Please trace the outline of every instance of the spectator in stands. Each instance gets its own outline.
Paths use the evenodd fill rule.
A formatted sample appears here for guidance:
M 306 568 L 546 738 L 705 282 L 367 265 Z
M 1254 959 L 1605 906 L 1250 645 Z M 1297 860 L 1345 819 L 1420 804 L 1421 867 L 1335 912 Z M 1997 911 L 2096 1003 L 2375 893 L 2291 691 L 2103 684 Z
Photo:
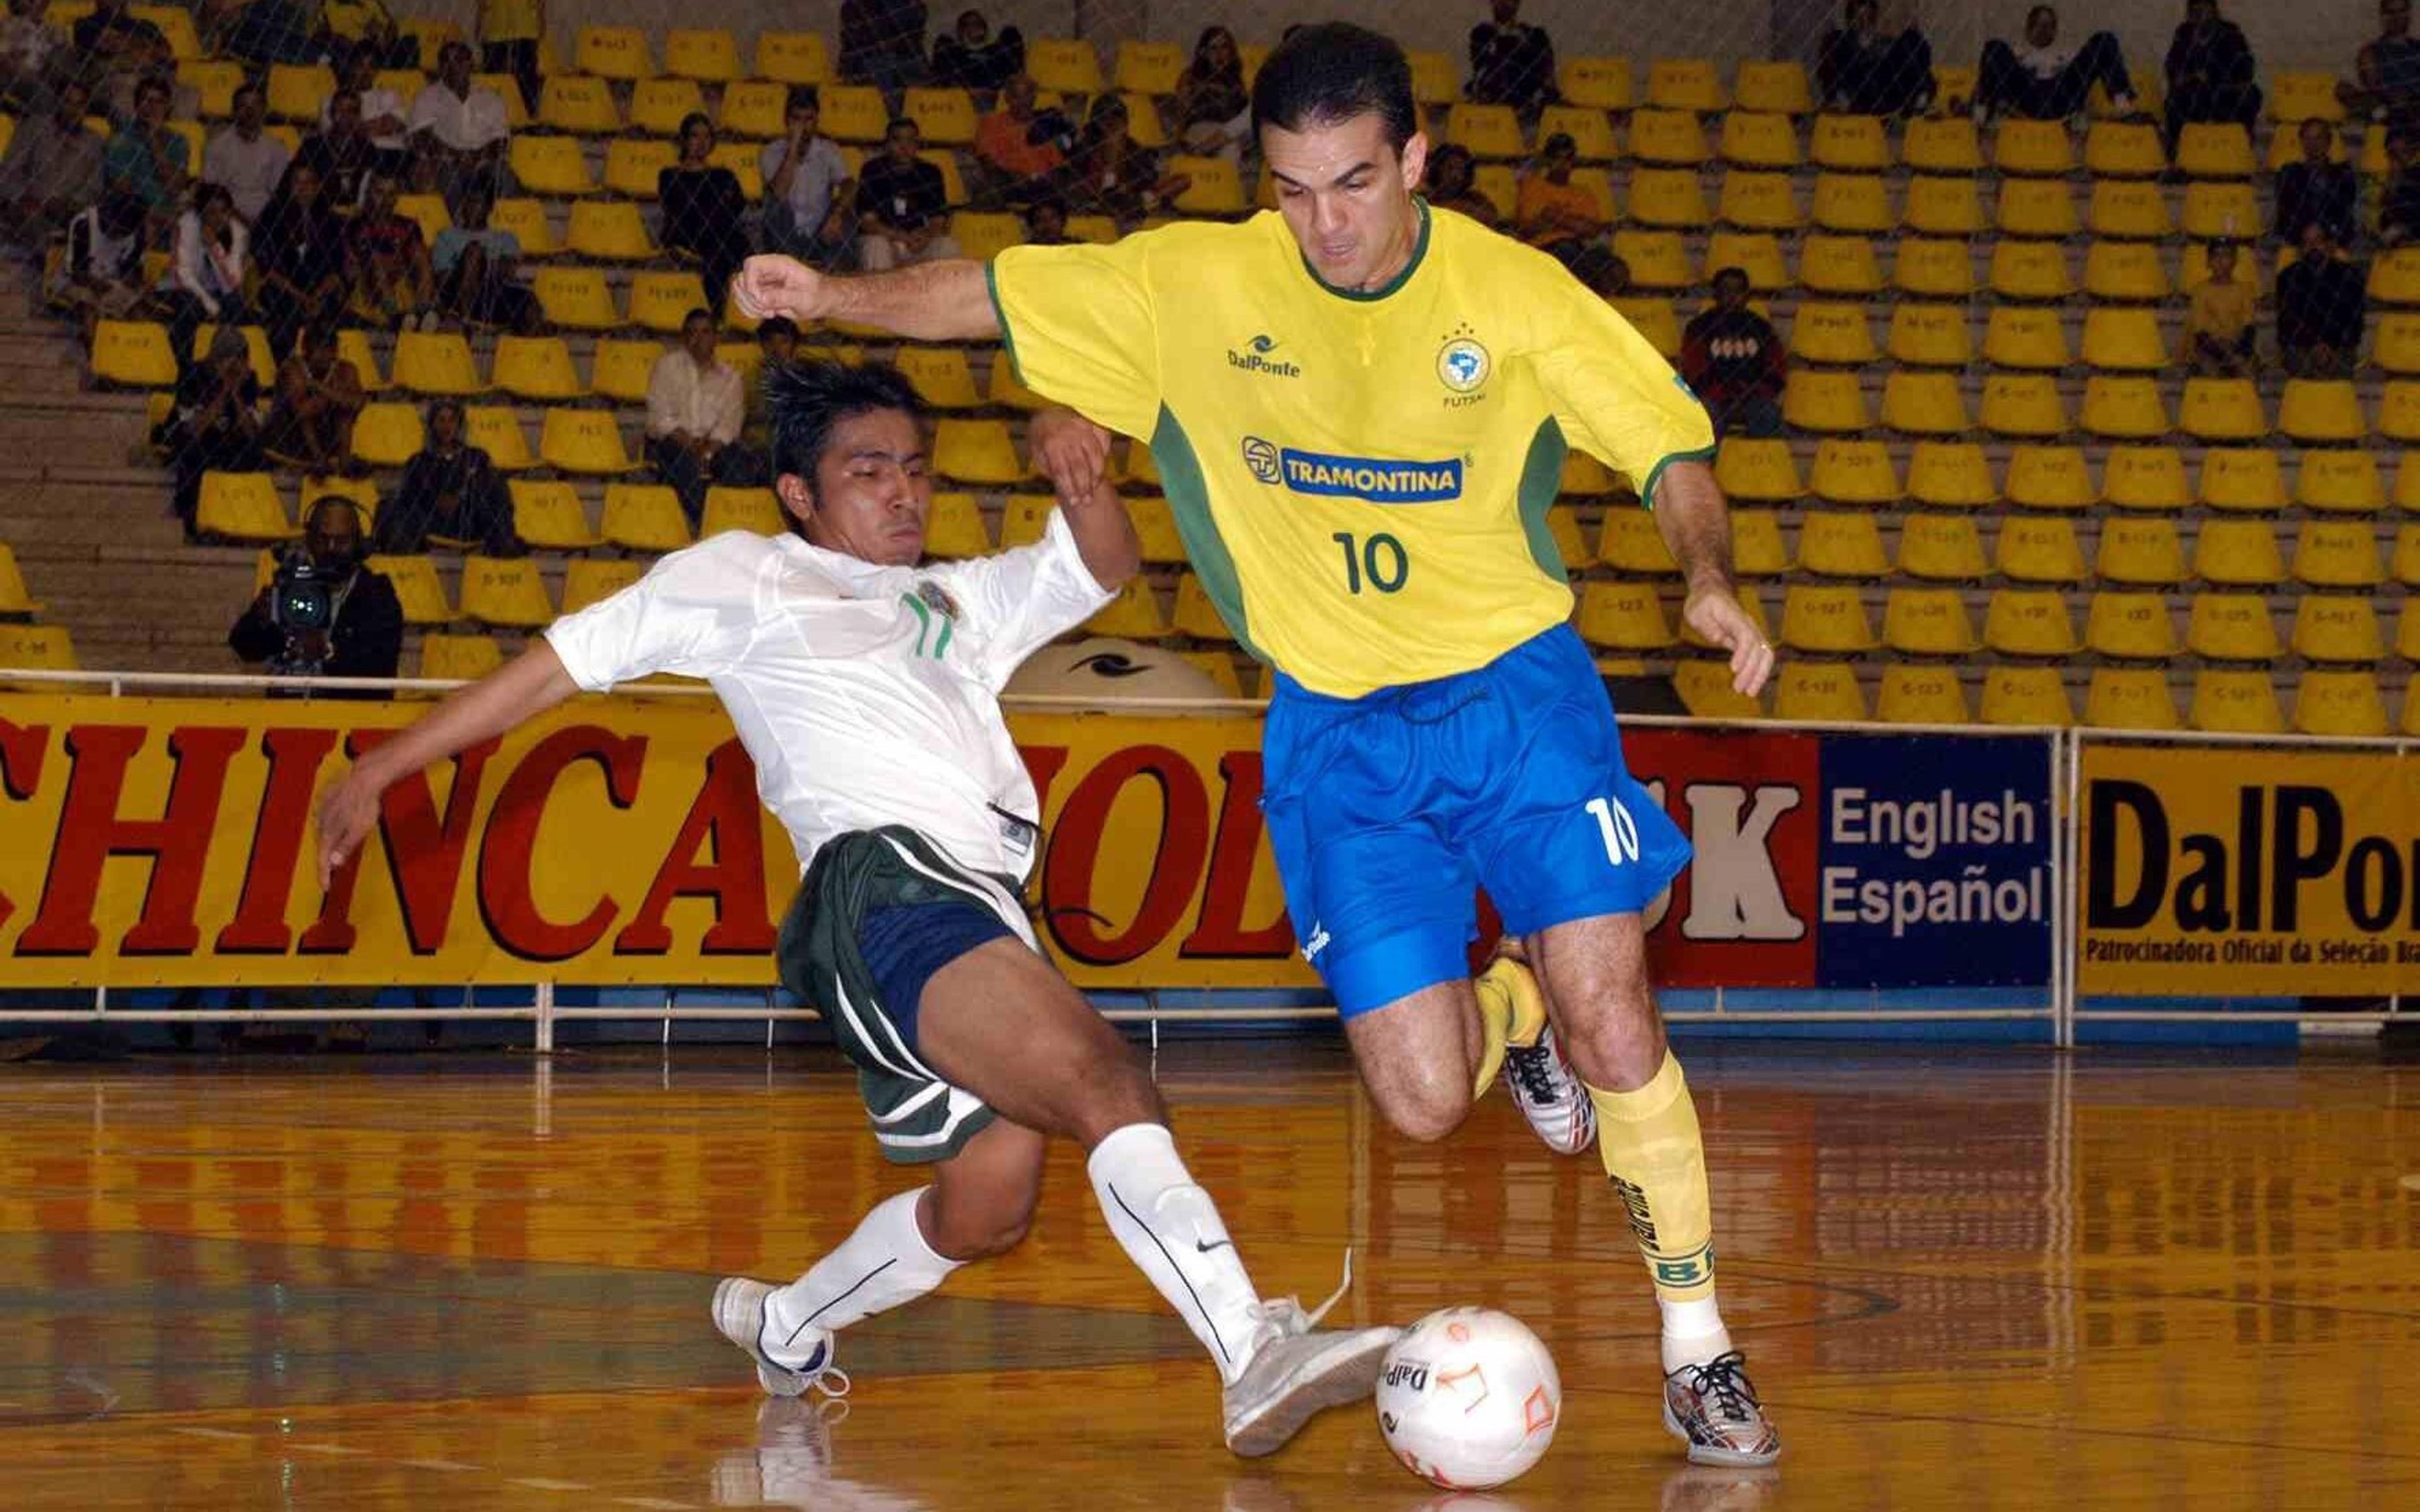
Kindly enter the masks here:
M 1180 141 L 1187 152 L 1206 156 L 1221 156 L 1239 163 L 1243 147 L 1251 138 L 1249 95 L 1245 85 L 1240 50 L 1232 32 L 1226 26 L 1214 24 L 1202 29 L 1188 65 L 1177 80 L 1174 100 Z
M 1610 223 L 1598 202 L 1586 189 L 1570 181 L 1576 163 L 1575 140 L 1568 133 L 1555 131 L 1543 144 L 1538 163 L 1521 180 L 1514 220 L 1521 238 L 1531 244 L 1554 252 L 1567 263 L 1582 245 L 1600 239 L 1610 231 Z
M 408 331 L 436 328 L 434 275 L 423 230 L 418 222 L 397 210 L 398 186 L 394 176 L 382 172 L 372 176 L 366 206 L 348 228 L 347 248 L 354 286 L 353 307 L 362 319 L 375 327 Z
M 1467 46 L 1470 73 L 1466 94 L 1476 102 L 1509 104 L 1531 116 L 1557 98 L 1557 66 L 1552 41 L 1544 28 L 1519 23 L 1520 0 L 1490 0 L 1491 21 L 1472 27 Z
M 20 244 L 39 248 L 74 218 L 97 205 L 101 198 L 103 143 L 83 125 L 90 91 L 83 82 L 69 78 L 58 85 L 53 110 L 20 121 L 0 162 L 0 234 Z
M 450 40 L 441 50 L 437 77 L 421 90 L 412 102 L 408 131 L 416 155 L 415 182 L 456 202 L 476 184 L 493 196 L 509 138 L 508 106 L 501 95 L 474 82 L 469 44 Z
M 1886 36 L 1880 27 L 1878 0 L 1847 0 L 1841 25 L 1825 33 L 1818 58 L 1816 79 L 1823 109 L 1838 114 L 1883 116 L 1914 116 L 1930 107 L 1934 92 L 1932 50 L 1930 40 L 1913 22 L 1896 37 Z
M 2255 290 L 2252 284 L 2236 280 L 2239 250 L 2234 242 L 2223 239 L 2211 243 L 2208 254 L 2209 277 L 2191 290 L 2186 332 L 2186 361 L 2193 375 L 2210 377 L 2241 377 L 2252 375 L 2256 359 Z
M 1499 226 L 1503 218 L 1497 206 L 1475 187 L 1476 163 L 1468 148 L 1449 143 L 1432 150 L 1425 172 L 1426 196 L 1434 206 L 1454 210 L 1491 227 Z
M 266 95 L 260 84 L 246 82 L 233 93 L 233 123 L 209 141 L 205 155 L 204 180 L 229 190 L 238 214 L 248 225 L 256 224 L 293 156 L 282 140 L 265 131 Z
M 1019 73 L 1005 81 L 997 107 L 978 122 L 974 153 L 988 183 L 989 198 L 1018 205 L 1047 191 L 1050 178 L 1065 162 L 1065 146 L 1073 131 L 1063 113 L 1037 110 L 1038 89 L 1031 76 Z
M 904 88 L 922 83 L 925 69 L 924 39 L 928 17 L 924 0 L 842 0 L 839 18 L 840 76 L 851 82 L 870 84 L 882 90 L 892 110 L 897 112 Z
M 222 186 L 203 183 L 195 192 L 194 207 L 180 217 L 176 229 L 172 260 L 162 284 L 163 304 L 170 310 L 169 339 L 182 372 L 195 358 L 191 346 L 199 327 L 206 322 L 240 327 L 249 319 L 244 285 L 249 264 L 248 229 L 236 214 L 232 195 Z
M 985 97 L 1001 89 L 1008 79 L 1024 71 L 1026 45 L 1017 26 L 1003 26 L 996 38 L 991 35 L 989 23 L 978 9 L 967 9 L 959 15 L 953 33 L 936 39 L 931 49 L 930 82 L 937 86 L 964 88 Z
M 2184 21 L 2176 29 L 2164 62 L 2167 81 L 2164 142 L 2172 157 L 2184 124 L 2237 122 L 2250 131 L 2257 123 L 2262 100 L 2254 55 L 2240 26 L 2219 15 L 2217 0 L 2187 0 Z
M 1067 229 L 1067 207 L 1056 194 L 1045 193 L 1034 198 L 1025 208 L 1028 245 L 1065 245 L 1074 240 Z
M 98 203 L 68 220 L 63 255 L 45 282 L 45 295 L 51 303 L 70 309 L 79 320 L 85 343 L 89 347 L 98 319 L 133 317 L 147 310 L 152 297 L 143 279 L 146 217 L 142 203 L 127 194 L 102 195 Z
M 189 147 L 185 137 L 166 126 L 171 90 L 164 81 L 147 77 L 137 87 L 135 119 L 111 136 L 103 151 L 103 192 L 129 195 L 144 204 L 147 215 L 147 245 L 163 245 L 183 205 L 190 179 Z
M 2411 37 L 2412 0 L 2379 0 L 2380 36 L 2361 48 L 2356 57 L 2356 80 L 2337 85 L 2338 97 L 2348 109 L 2377 120 L 2410 120 L 2420 116 L 2420 40 Z
M 1623 299 L 1630 293 L 1631 270 L 1625 259 L 1605 247 L 1589 247 L 1572 262 L 1573 274 L 1594 293 L 1608 302 Z
M 431 543 L 456 548 L 473 547 L 489 556 L 519 556 L 508 492 L 488 452 L 466 442 L 462 403 L 453 398 L 437 398 L 427 407 L 425 448 L 409 461 L 395 498 L 379 511 L 376 529 L 377 550 L 381 554 L 414 555 L 427 551 Z
M 437 281 L 437 307 L 442 316 L 466 325 L 500 327 L 521 333 L 535 332 L 538 311 L 535 296 L 519 282 L 520 242 L 512 232 L 489 226 L 492 198 L 485 184 L 474 183 L 465 188 L 454 223 L 439 234 L 430 252 L 431 268 Z
M 365 399 L 357 368 L 338 353 L 336 328 L 323 321 L 307 326 L 295 350 L 280 366 L 271 411 L 261 430 L 260 444 L 264 455 L 275 464 L 322 475 L 354 471 L 350 442 L 353 423 Z
M 761 148 L 758 166 L 765 184 L 763 224 L 768 250 L 781 252 L 820 268 L 832 268 L 844 260 L 855 240 L 854 181 L 849 178 L 845 159 L 831 140 L 819 134 L 819 92 L 812 85 L 792 87 L 787 95 L 784 135 Z
M 30 114 L 49 99 L 53 76 L 49 68 L 62 39 L 47 25 L 45 0 L 9 0 L 8 13 L 0 22 L 0 103 L 16 113 Z
M 865 162 L 855 203 L 861 214 L 860 261 L 868 271 L 879 271 L 908 264 L 958 256 L 958 244 L 947 233 L 948 204 L 945 184 L 939 168 L 920 158 L 920 131 L 914 120 L 897 116 L 887 127 L 885 151 Z
M 349 90 L 339 90 L 327 104 L 325 129 L 304 139 L 294 157 L 297 163 L 308 162 L 320 176 L 323 198 L 341 213 L 350 214 L 364 203 L 370 179 L 378 173 L 379 154 L 361 124 L 361 100 Z
M 2278 346 L 2286 368 L 2294 378 L 2350 378 L 2363 336 L 2366 314 L 2366 275 L 2364 268 L 2341 257 L 2335 238 L 2323 221 L 2307 224 L 2302 240 L 2303 255 L 2277 276 L 2275 297 Z
M 1981 52 L 1977 93 L 1971 107 L 1979 124 L 2000 114 L 2033 119 L 2063 119 L 2085 110 L 2092 85 L 2101 84 L 2119 115 L 2134 114 L 2135 97 L 2120 46 L 2113 32 L 2092 33 L 2080 48 L 2057 45 L 2059 20 L 2055 7 L 2038 4 L 2028 10 L 2022 50 L 1995 38 L 1986 42 Z
M 281 356 L 290 350 L 297 333 L 308 322 L 339 318 L 349 294 L 344 227 L 323 192 L 319 171 L 309 162 L 299 158 L 289 166 L 284 184 L 265 209 L 254 235 L 252 254 L 258 273 L 257 306 L 274 352 Z
M 484 53 L 484 71 L 493 74 L 509 74 L 518 81 L 525 109 L 534 113 L 539 108 L 542 80 L 539 71 L 540 44 L 547 25 L 545 0 L 478 0 L 477 30 Z
M 1113 218 L 1125 232 L 1165 207 L 1190 186 L 1190 177 L 1164 172 L 1159 155 L 1135 142 L 1129 133 L 1129 117 L 1124 100 L 1114 93 L 1105 93 L 1093 101 L 1085 129 L 1061 175 L 1063 196 L 1077 212 L 1105 214 Z
M 246 663 L 268 663 L 270 671 L 334 677 L 392 678 L 398 674 L 404 617 L 393 584 L 366 565 L 366 539 L 358 504 L 342 496 L 323 496 L 312 505 L 302 545 L 314 568 L 332 584 L 334 615 L 328 630 L 300 632 L 291 638 L 274 623 L 269 597 L 275 585 L 265 586 L 229 632 L 229 648 Z M 378 699 L 390 697 L 386 690 L 328 690 L 313 696 Z
M 208 471 L 258 471 L 265 465 L 260 446 L 259 385 L 245 339 L 234 326 L 221 326 L 216 332 L 204 361 L 194 364 L 178 382 L 173 409 L 157 440 L 173 461 L 177 476 L 175 506 L 190 540 L 194 538 L 202 475 Z
M 711 484 L 740 486 L 762 482 L 763 470 L 738 442 L 745 417 L 744 386 L 737 370 L 717 358 L 714 318 L 703 308 L 686 316 L 680 347 L 660 356 L 652 368 L 648 391 L 645 453 L 660 480 L 675 490 L 692 526 L 701 518 L 706 488 Z
M 1745 270 L 1733 267 L 1717 270 L 1713 281 L 1714 304 L 1693 318 L 1683 332 L 1681 371 L 1706 409 L 1718 436 L 1779 437 L 1784 431 L 1779 401 L 1786 377 L 1786 353 L 1781 337 L 1768 320 L 1748 306 L 1750 285 Z
M 110 97 L 112 80 L 143 76 L 165 46 L 164 38 L 153 24 L 132 15 L 129 0 L 98 0 L 94 9 L 76 23 L 70 33 L 75 74 L 92 87 L 97 100 Z
M 340 87 L 358 97 L 362 131 L 369 137 L 379 171 L 403 177 L 410 170 L 409 112 L 398 92 L 380 85 L 377 81 L 381 60 L 367 47 L 354 47 L 341 55 L 336 70 Z M 318 123 L 323 131 L 329 127 L 334 95 L 322 104 Z
M 2304 226 L 2316 220 L 2327 222 L 2338 242 L 2350 244 L 2355 232 L 2358 180 L 2351 165 L 2334 162 L 2336 136 L 2329 122 L 2307 118 L 2298 131 L 2302 158 L 2281 168 L 2274 183 L 2275 218 L 2273 233 L 2285 245 L 2299 246 Z
M 2387 140 L 2388 176 L 2378 210 L 2380 244 L 2389 248 L 2399 247 L 2420 236 L 2420 124 L 2399 126 L 2390 131 Z
M 720 318 L 730 279 L 752 251 L 747 235 L 745 195 L 733 171 L 711 162 L 716 135 L 707 116 L 691 112 L 680 125 L 681 157 L 675 164 L 659 170 L 658 183 L 661 220 L 660 245 L 698 264 L 711 311 Z

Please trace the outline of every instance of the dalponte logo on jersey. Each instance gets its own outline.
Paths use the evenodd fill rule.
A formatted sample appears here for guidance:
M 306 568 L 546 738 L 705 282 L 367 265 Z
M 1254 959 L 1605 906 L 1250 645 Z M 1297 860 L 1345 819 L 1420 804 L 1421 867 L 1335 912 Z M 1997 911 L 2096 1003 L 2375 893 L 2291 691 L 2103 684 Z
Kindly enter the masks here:
M 1231 366 L 1244 371 L 1279 378 L 1300 378 L 1302 372 L 1300 365 L 1269 356 L 1279 345 L 1275 338 L 1264 333 L 1252 336 L 1242 352 L 1231 347 L 1225 352 Z
M 1256 436 L 1243 440 L 1243 459 L 1255 477 L 1264 484 L 1281 485 L 1294 493 L 1329 497 L 1348 497 L 1379 503 L 1413 503 L 1440 501 L 1460 498 L 1464 487 L 1464 465 L 1461 460 L 1412 461 L 1374 459 L 1306 452 L 1288 447 L 1280 448 Z

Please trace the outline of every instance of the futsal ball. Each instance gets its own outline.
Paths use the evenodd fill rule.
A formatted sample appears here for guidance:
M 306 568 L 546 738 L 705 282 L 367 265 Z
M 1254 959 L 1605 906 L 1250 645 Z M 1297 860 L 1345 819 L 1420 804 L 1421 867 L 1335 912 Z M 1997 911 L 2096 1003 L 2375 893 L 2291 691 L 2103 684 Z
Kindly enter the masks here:
M 1390 1450 L 1413 1473 L 1450 1489 L 1481 1489 L 1508 1483 L 1532 1467 L 1550 1445 L 1560 1413 L 1559 1372 L 1546 1348 L 1528 1327 L 1506 1313 L 1472 1306 L 1435 1312 L 1412 1326 L 1386 1355 L 1374 1398 L 1382 1432 Z

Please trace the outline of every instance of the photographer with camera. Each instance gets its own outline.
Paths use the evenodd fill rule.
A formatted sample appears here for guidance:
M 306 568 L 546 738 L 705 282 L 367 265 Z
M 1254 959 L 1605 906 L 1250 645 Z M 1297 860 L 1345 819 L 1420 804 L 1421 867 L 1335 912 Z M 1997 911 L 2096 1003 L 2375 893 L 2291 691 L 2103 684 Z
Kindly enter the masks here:
M 313 504 L 301 547 L 288 549 L 274 577 L 230 630 L 229 647 L 247 663 L 266 663 L 271 675 L 392 678 L 398 672 L 403 625 L 399 601 L 388 579 L 365 566 L 365 546 L 360 512 L 351 501 L 329 496 Z M 387 699 L 386 689 L 327 691 L 323 697 Z

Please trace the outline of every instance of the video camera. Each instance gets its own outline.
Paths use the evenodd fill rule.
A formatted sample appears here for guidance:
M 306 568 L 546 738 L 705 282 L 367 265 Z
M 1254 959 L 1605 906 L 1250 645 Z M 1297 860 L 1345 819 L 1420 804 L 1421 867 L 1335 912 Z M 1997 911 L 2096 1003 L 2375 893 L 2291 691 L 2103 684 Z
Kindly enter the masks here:
M 321 674 L 326 663 L 325 650 L 340 601 L 340 586 L 302 548 L 288 548 L 280 561 L 270 589 L 269 611 L 271 624 L 285 638 L 285 650 L 269 662 L 269 671 L 275 675 L 310 676 Z M 312 632 L 319 632 L 320 655 L 310 655 L 303 650 L 304 636 Z

